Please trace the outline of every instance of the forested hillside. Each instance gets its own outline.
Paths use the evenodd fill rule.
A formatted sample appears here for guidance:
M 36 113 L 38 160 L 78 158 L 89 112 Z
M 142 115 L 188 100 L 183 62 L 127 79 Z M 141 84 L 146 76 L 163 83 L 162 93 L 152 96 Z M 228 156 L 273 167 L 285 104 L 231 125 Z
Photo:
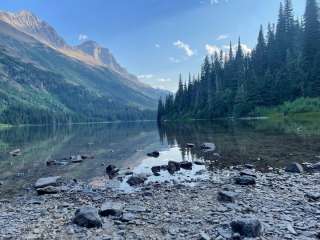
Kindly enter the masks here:
M 114 70 L 106 64 L 91 63 L 85 60 L 90 57 L 81 52 L 77 52 L 82 58 L 75 58 L 63 52 L 73 48 L 61 49 L 51 46 L 55 44 L 59 44 L 61 39 L 49 25 L 45 24 L 49 30 L 45 31 L 41 27 L 44 23 L 30 13 L 23 12 L 16 14 L 8 13 L 9 17 L 19 16 L 18 24 L 28 25 L 30 19 L 34 19 L 31 29 L 39 29 L 35 32 L 49 37 L 56 36 L 52 39 L 59 39 L 49 44 L 40 40 L 16 27 L 15 22 L 0 20 L 0 122 L 10 124 L 54 124 L 85 121 L 124 121 L 152 119 L 156 119 L 156 111 L 157 99 L 161 96 L 162 92 L 139 82 L 133 77 L 129 78 L 124 74 Z M 2 16 L 6 13 L 1 12 Z
M 316 0 L 307 0 L 305 14 L 303 19 L 295 18 L 293 14 L 292 0 L 285 0 L 280 6 L 277 24 L 269 24 L 265 30 L 262 25 L 258 37 L 258 42 L 251 54 L 244 54 L 239 37 L 238 49 L 234 50 L 230 42 L 230 49 L 228 53 L 221 52 L 205 58 L 199 76 L 190 77 L 186 84 L 180 75 L 179 89 L 175 95 L 168 95 L 164 101 L 160 99 L 158 109 L 158 120 L 185 118 L 212 118 L 233 116 L 238 117 L 254 115 L 256 107 L 271 107 L 303 97 L 318 97 L 320 93 L 320 34 L 319 7 Z

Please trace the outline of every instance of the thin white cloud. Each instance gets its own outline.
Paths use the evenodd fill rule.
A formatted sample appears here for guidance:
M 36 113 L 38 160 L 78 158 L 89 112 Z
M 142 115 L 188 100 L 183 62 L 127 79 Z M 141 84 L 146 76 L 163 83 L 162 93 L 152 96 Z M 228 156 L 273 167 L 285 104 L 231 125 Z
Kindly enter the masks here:
M 155 44 L 156 49 L 157 48 L 160 48 L 161 47 L 160 44 Z
M 85 34 L 79 34 L 78 39 L 80 41 L 84 41 L 88 39 L 88 36 Z
M 215 39 L 219 41 L 221 40 L 224 40 L 229 38 L 229 36 L 225 34 L 222 34 L 220 35 Z
M 138 78 L 141 79 L 150 79 L 154 77 L 154 75 L 152 74 L 145 74 L 141 75 L 138 75 Z
M 182 40 L 178 40 L 172 44 L 174 45 L 174 46 L 180 49 L 183 49 L 186 55 L 189 57 L 193 56 L 195 53 L 193 49 L 187 44 L 181 41 Z
M 208 55 L 214 55 L 215 53 L 219 54 L 220 50 L 220 49 L 219 47 L 214 45 L 206 44 L 205 47 Z

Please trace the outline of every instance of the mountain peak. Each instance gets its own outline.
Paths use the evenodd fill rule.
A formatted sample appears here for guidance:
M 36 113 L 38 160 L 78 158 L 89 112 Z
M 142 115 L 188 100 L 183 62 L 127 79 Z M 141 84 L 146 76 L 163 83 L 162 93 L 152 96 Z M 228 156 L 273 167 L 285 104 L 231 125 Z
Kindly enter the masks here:
M 38 19 L 32 12 L 25 10 L 23 10 L 14 15 L 18 15 L 24 17 L 32 17 Z
M 66 44 L 64 41 L 50 25 L 43 21 L 31 12 L 26 10 L 21 11 L 16 13 L 6 12 L 0 12 L 0 20 L 5 22 L 18 29 L 19 30 L 24 32 L 28 34 L 41 41 L 51 45 L 54 47 L 61 48 L 65 46 Z

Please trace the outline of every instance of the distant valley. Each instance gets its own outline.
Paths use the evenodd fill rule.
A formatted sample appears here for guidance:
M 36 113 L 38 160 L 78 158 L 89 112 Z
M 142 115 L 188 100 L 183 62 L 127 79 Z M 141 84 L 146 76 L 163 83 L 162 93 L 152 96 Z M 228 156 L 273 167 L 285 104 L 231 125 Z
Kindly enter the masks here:
M 22 11 L 18 13 L 0 12 L 0 122 L 12 124 L 24 124 L 28 123 L 47 124 L 66 122 L 131 120 L 154 119 L 157 102 L 160 97 L 168 93 L 140 82 L 137 78 L 120 65 L 110 51 L 94 41 L 87 41 L 77 46 L 70 46 L 64 40 L 50 25 L 28 11 Z

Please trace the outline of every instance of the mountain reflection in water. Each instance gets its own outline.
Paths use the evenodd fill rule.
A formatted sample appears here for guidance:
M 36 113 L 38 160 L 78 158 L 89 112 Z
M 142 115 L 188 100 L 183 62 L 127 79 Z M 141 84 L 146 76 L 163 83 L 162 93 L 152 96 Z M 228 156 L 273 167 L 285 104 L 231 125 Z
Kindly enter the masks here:
M 251 163 L 261 169 L 265 169 L 269 166 L 280 167 L 292 161 L 303 162 L 311 162 L 320 161 L 320 125 L 318 121 L 294 122 L 274 122 L 267 120 L 258 120 L 256 121 L 198 121 L 183 123 L 164 123 L 158 126 L 156 122 L 143 122 L 96 124 L 78 125 L 54 127 L 45 126 L 41 127 L 35 126 L 17 127 L 0 130 L 0 180 L 2 184 L 0 188 L 1 195 L 9 195 L 19 193 L 24 189 L 29 188 L 39 177 L 59 175 L 69 179 L 80 179 L 86 181 L 98 176 L 103 176 L 105 172 L 105 165 L 114 164 L 120 168 L 131 168 L 138 172 L 149 171 L 152 165 L 160 165 L 169 160 L 180 161 L 210 160 L 212 167 L 226 167 L 239 164 Z M 92 154 L 96 158 L 85 160 L 81 163 L 47 167 L 46 162 L 50 160 L 58 160 L 78 154 Z M 205 142 L 216 143 L 216 152 L 203 152 L 199 146 Z M 145 157 L 147 153 L 155 150 L 161 151 L 160 158 L 156 159 Z M 23 155 L 16 157 L 10 156 L 9 151 L 20 148 Z M 186 143 L 195 143 L 195 148 L 187 148 Z

